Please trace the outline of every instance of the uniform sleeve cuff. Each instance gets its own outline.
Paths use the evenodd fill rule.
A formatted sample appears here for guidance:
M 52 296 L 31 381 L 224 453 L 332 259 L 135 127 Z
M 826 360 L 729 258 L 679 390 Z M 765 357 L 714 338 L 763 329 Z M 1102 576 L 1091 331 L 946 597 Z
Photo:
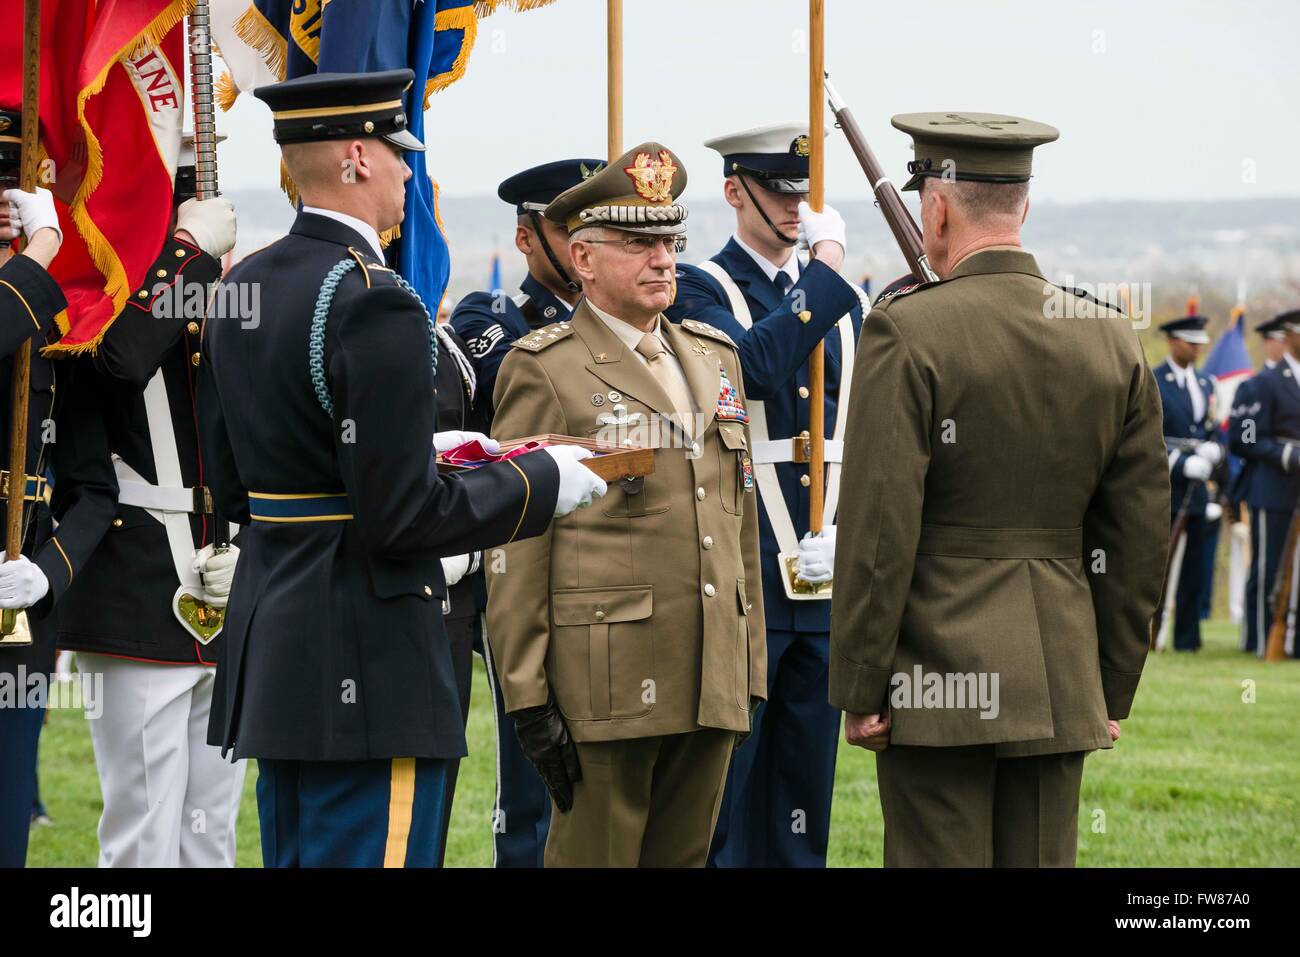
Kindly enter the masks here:
M 1141 673 L 1127 673 L 1115 672 L 1101 669 L 1103 695 L 1107 710 L 1107 717 L 1112 720 L 1122 720 L 1128 718 L 1141 676 Z
M 835 653 L 830 669 L 829 684 L 829 703 L 834 707 L 851 714 L 878 714 L 882 712 L 886 703 L 890 679 L 890 670 L 859 664 Z
M 525 455 L 506 460 L 520 469 L 527 486 L 526 496 L 519 524 L 509 541 L 514 541 L 534 537 L 543 533 L 552 522 L 558 497 L 559 483 L 559 470 L 553 458 L 542 449 Z

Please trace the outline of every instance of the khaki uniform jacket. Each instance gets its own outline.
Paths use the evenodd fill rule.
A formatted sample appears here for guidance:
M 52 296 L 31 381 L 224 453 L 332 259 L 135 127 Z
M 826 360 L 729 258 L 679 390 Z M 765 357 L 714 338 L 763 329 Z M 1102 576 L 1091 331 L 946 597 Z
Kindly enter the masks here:
M 519 339 L 502 364 L 495 387 L 493 436 L 502 439 L 552 432 L 655 448 L 655 471 L 641 480 L 609 483 L 607 495 L 557 521 L 544 536 L 511 544 L 485 557 L 489 592 L 487 633 L 508 711 L 544 704 L 552 691 L 576 741 L 604 741 L 688 732 L 703 727 L 748 731 L 751 699 L 766 697 L 766 653 L 755 490 L 745 479 L 750 440 L 746 423 L 716 417 L 723 371 L 744 398 L 739 358 L 728 336 L 704 323 L 671 324 L 661 317 L 661 331 L 680 362 L 705 426 L 696 437 L 697 456 L 681 433 L 656 414 L 673 412 L 665 392 L 639 358 L 583 301 L 570 318 Z M 601 417 L 625 416 L 637 423 L 629 428 L 602 424 Z
M 1105 720 L 1127 718 L 1146 657 L 1149 622 L 1158 601 L 1167 549 L 1169 487 L 1158 390 L 1128 318 L 1046 282 L 1030 254 L 1017 250 L 986 250 L 963 260 L 947 280 L 878 303 L 864 324 L 848 421 L 832 627 L 831 704 L 854 713 L 878 713 L 885 707 L 893 676 L 973 674 L 998 677 L 996 717 L 953 694 L 927 702 L 916 692 L 905 707 L 892 707 L 891 743 L 930 746 L 997 744 L 999 756 L 1016 756 L 1111 747 Z

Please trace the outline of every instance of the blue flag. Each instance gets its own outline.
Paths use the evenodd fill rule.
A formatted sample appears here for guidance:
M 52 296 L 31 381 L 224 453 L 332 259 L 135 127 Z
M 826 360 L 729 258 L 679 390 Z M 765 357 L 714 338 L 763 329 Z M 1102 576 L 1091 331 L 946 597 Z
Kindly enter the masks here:
M 477 32 L 476 0 L 256 0 L 233 25 L 237 35 L 259 51 L 272 72 L 286 79 L 314 72 L 371 72 L 404 68 L 413 70 L 417 78 L 403 98 L 410 133 L 423 141 L 428 96 L 458 80 L 464 74 Z M 408 152 L 404 156 L 414 175 L 406 185 L 405 214 L 398 236 L 388 250 L 398 271 L 413 286 L 432 313 L 442 298 L 450 273 L 449 249 L 436 213 L 437 189 L 429 176 L 424 153 Z M 514 1 L 485 3 L 477 8 L 487 13 L 498 6 L 526 9 L 543 3 Z
M 1202 367 L 1204 373 L 1216 377 L 1215 396 L 1218 416 L 1226 429 L 1227 413 L 1231 408 L 1236 389 L 1242 381 L 1253 373 L 1253 366 L 1245 343 L 1244 326 L 1244 308 L 1239 306 L 1234 308 L 1228 328 L 1213 346 Z
M 494 250 L 491 265 L 491 271 L 488 288 L 494 296 L 502 292 L 501 265 L 499 250 Z

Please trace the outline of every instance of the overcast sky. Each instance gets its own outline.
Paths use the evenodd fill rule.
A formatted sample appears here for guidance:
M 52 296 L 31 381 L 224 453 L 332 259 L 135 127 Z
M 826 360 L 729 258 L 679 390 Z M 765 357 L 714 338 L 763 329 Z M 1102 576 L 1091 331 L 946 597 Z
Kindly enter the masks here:
M 924 4 L 874 0 L 827 0 L 827 67 L 890 176 L 904 181 L 909 139 L 888 125 L 892 113 L 939 110 L 1003 112 L 1049 123 L 1061 129 L 1061 139 L 1035 152 L 1034 197 L 1066 203 L 1099 199 L 1239 199 L 1300 195 L 1294 164 L 1300 153 L 1300 3 L 1295 0 L 1051 0 L 930 0 Z M 686 198 L 717 196 L 721 159 L 700 144 L 716 134 L 807 117 L 807 4 L 801 0 L 625 0 L 625 147 L 657 138 L 681 155 L 691 179 Z M 447 196 L 492 195 L 501 179 L 524 167 L 568 156 L 602 156 L 605 149 L 605 4 L 599 0 L 559 0 L 549 7 L 522 14 L 506 12 L 484 19 L 465 79 L 434 97 L 426 122 L 431 170 Z M 278 166 L 268 109 L 246 92 L 217 125 L 231 139 L 219 148 L 223 188 L 278 187 Z M 844 139 L 833 129 L 827 152 L 827 196 L 864 198 L 870 191 Z

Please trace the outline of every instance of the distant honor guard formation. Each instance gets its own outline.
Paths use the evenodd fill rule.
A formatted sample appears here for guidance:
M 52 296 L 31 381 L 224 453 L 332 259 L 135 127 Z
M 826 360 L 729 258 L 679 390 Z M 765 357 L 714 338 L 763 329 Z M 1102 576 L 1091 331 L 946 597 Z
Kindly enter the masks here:
M 1022 242 L 1034 150 L 1059 138 L 1053 126 L 999 113 L 908 113 L 892 119 L 915 149 L 901 188 L 919 198 L 918 226 L 884 174 L 872 183 L 912 271 L 874 298 L 844 275 L 847 224 L 821 197 L 823 122 L 785 122 L 708 139 L 722 166 L 692 177 L 698 192 L 718 191 L 735 216 L 732 238 L 686 263 L 688 169 L 665 141 L 527 166 L 499 185 L 527 271 L 518 291 L 473 292 L 437 323 L 449 262 L 428 198 L 420 104 L 426 77 L 410 69 L 320 69 L 250 90 L 267 108 L 298 211 L 288 234 L 232 264 L 236 209 L 213 191 L 211 126 L 176 144 L 169 225 L 89 328 L 84 290 L 65 280 L 70 198 L 25 174 L 21 109 L 0 112 L 0 236 L 21 249 L 0 265 L 0 410 L 8 431 L 25 424 L 25 457 L 3 473 L 14 533 L 0 567 L 0 679 L 53 673 L 56 648 L 75 652 L 78 672 L 101 683 L 102 716 L 89 723 L 103 801 L 98 838 L 100 867 L 231 867 L 247 761 L 254 758 L 262 860 L 267 867 L 441 866 L 468 720 L 475 651 L 483 656 L 496 718 L 494 806 L 481 809 L 499 867 L 825 867 L 840 738 L 876 753 L 886 866 L 1073 866 L 1085 756 L 1118 740 L 1151 648 L 1199 649 L 1206 561 L 1223 508 L 1240 527 L 1244 650 L 1294 657 L 1300 460 L 1300 310 L 1260 327 L 1273 358 L 1221 408 L 1215 379 L 1195 366 L 1209 320 L 1195 310 L 1165 325 L 1170 357 L 1153 370 L 1121 308 L 1051 284 Z M 0 865 L 25 863 L 42 710 L 0 706 Z M 32 640 L 12 630 L 23 608 Z

